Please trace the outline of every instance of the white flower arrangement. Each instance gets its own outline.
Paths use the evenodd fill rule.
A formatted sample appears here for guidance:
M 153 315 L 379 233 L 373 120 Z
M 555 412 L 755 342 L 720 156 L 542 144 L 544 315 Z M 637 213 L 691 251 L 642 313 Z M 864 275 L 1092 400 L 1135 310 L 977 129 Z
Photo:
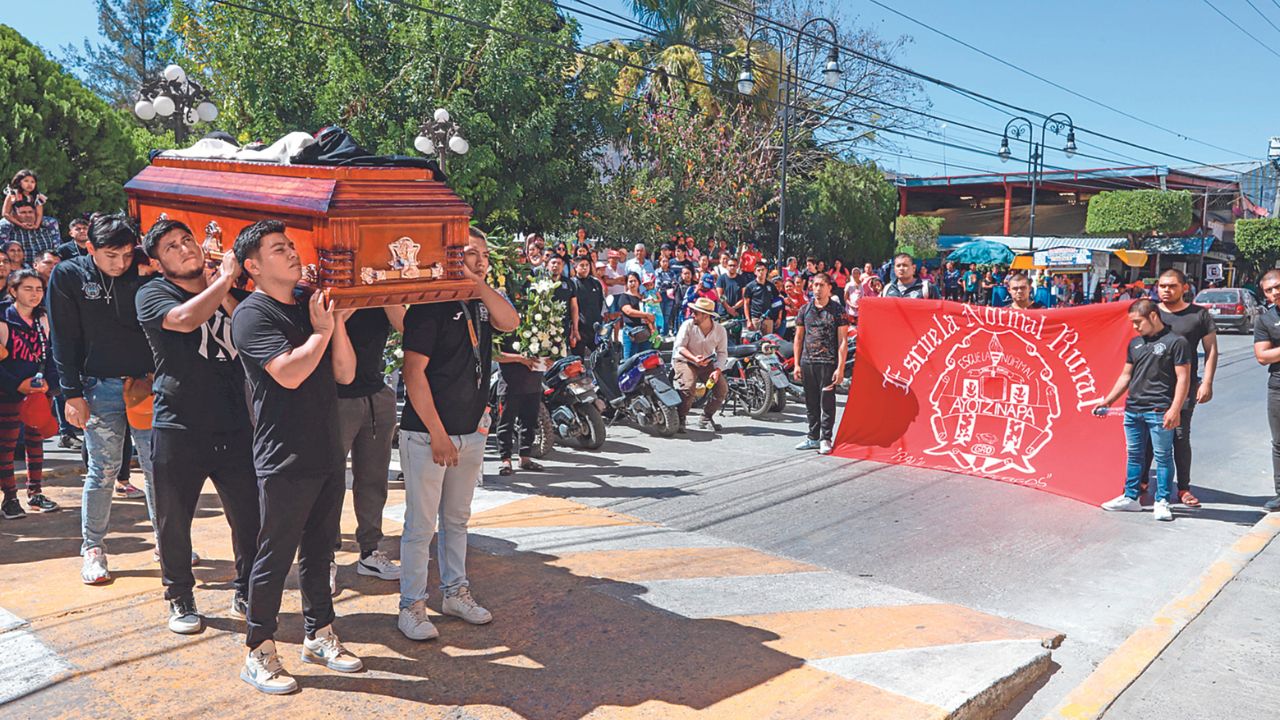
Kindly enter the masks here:
M 552 299 L 553 293 L 562 284 L 556 279 L 540 278 L 530 283 L 521 314 L 520 324 L 514 332 L 516 338 L 511 347 L 518 353 L 527 357 L 538 358 L 559 358 L 567 355 L 566 334 L 563 321 L 568 311 L 565 302 Z

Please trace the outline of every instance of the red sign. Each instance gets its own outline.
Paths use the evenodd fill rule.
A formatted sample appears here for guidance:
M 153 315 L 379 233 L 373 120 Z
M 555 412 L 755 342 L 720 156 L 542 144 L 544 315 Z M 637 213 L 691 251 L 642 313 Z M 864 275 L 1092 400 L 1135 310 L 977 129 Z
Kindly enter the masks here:
M 964 473 L 1035 488 L 1096 505 L 1117 495 L 1123 484 L 1126 460 L 1123 433 L 1115 418 L 1098 419 L 1090 411 L 1109 392 L 1124 365 L 1126 345 L 1134 334 L 1125 303 L 1103 304 L 1056 310 L 1023 311 L 948 302 L 876 297 L 861 301 L 856 362 L 849 398 L 835 441 L 835 455 Z

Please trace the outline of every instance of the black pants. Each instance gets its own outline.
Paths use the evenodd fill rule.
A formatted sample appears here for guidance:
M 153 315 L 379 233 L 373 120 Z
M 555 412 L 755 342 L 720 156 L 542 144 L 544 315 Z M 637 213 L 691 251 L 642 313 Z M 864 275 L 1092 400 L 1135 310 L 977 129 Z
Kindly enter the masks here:
M 513 445 L 518 444 L 518 456 L 522 458 L 531 457 L 533 444 L 539 420 L 539 413 L 541 398 L 538 393 L 520 394 L 508 393 L 504 398 L 502 412 L 498 426 L 498 437 L 500 458 L 505 460 L 512 457 Z M 515 438 L 517 421 L 519 425 L 519 439 Z
M 334 613 L 329 583 L 329 567 L 334 557 L 333 540 L 339 532 L 342 501 L 345 490 L 345 470 L 339 467 L 326 474 L 279 475 L 258 479 L 261 521 L 256 558 L 251 572 L 249 588 L 246 644 L 252 649 L 274 636 L 286 578 L 296 554 L 299 564 L 299 577 L 305 629 L 308 635 L 333 623 Z
M 220 498 L 231 532 L 236 572 L 234 587 L 238 593 L 247 594 L 250 573 L 256 551 L 260 520 L 257 481 L 252 459 L 252 439 L 249 431 L 226 436 L 210 436 L 187 430 L 153 428 L 152 441 L 156 527 L 166 599 L 191 598 L 195 580 L 191 568 L 191 526 L 205 480 L 210 477 Z
M 1176 479 L 1178 492 L 1189 490 L 1191 481 L 1190 477 L 1192 460 L 1192 448 L 1190 436 L 1190 430 L 1192 417 L 1196 404 L 1195 396 L 1198 386 L 1194 385 L 1189 390 L 1188 398 L 1184 403 L 1180 417 L 1180 424 L 1175 430 L 1173 448 Z M 1145 451 L 1142 477 L 1148 477 L 1153 459 L 1153 451 L 1149 442 Z
M 1273 376 L 1268 386 L 1267 407 L 1268 417 L 1272 439 L 1272 452 L 1273 478 L 1276 495 L 1280 497 L 1280 378 Z
M 808 438 L 815 441 L 822 440 L 832 441 L 833 435 L 836 401 L 834 390 L 823 390 L 830 385 L 836 367 L 835 363 L 812 363 L 804 362 L 802 366 L 802 378 L 808 422 Z

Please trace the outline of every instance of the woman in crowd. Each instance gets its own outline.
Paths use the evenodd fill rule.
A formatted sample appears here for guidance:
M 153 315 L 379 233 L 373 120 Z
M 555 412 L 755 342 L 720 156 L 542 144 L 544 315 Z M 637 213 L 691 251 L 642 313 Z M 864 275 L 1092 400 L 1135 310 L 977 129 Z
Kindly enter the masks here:
M 43 417 L 53 420 L 47 393 L 50 387 L 57 387 L 57 377 L 50 350 L 48 322 L 44 314 L 45 283 L 33 269 L 19 269 L 8 276 L 8 288 L 14 302 L 6 308 L 0 326 L 0 347 L 4 350 L 0 368 L 0 484 L 4 497 L 0 510 L 7 519 L 24 518 L 25 512 L 17 497 L 14 462 L 18 438 L 22 433 L 27 465 L 27 506 L 34 512 L 56 511 L 59 507 L 42 493 L 43 429 L 23 423 L 23 406 L 25 402 L 44 403 L 43 409 L 37 407 L 28 417 Z
M 626 275 L 626 288 L 623 293 L 617 296 L 615 308 L 624 315 L 622 336 L 623 354 L 622 360 L 626 360 L 644 348 L 645 344 L 656 330 L 654 313 L 644 312 L 640 277 L 635 271 Z
M 829 274 L 833 284 L 842 292 L 843 292 L 849 280 L 849 273 L 842 260 L 837 258 L 832 261 L 831 270 Z

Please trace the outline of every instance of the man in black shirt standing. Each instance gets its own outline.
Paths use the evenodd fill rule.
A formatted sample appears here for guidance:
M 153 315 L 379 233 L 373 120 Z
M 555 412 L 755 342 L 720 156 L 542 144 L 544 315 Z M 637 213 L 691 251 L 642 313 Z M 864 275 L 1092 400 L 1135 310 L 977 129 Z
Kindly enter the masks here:
M 762 259 L 756 265 L 754 271 L 755 279 L 744 288 L 746 328 L 767 335 L 774 331 L 773 306 L 779 295 L 775 286 L 768 279 L 769 269 Z
M 1192 455 L 1190 429 L 1193 412 L 1197 404 L 1209 402 L 1212 398 L 1212 387 L 1219 356 L 1216 334 L 1216 324 L 1206 308 L 1187 302 L 1185 298 L 1189 286 L 1185 274 L 1176 269 L 1167 269 L 1157 279 L 1157 292 L 1160 300 L 1159 309 L 1161 320 L 1173 333 L 1183 337 L 1188 343 L 1190 366 L 1190 388 L 1180 416 L 1181 422 L 1175 430 L 1173 450 L 1177 484 L 1177 500 L 1188 507 L 1198 507 L 1202 504 L 1190 491 Z M 1205 362 L 1203 378 L 1199 373 L 1199 350 L 1200 345 L 1205 349 Z M 1147 476 L 1151 461 L 1149 454 L 1144 465 L 1143 478 Z
M 595 325 L 602 322 L 605 296 L 602 284 L 592 273 L 592 264 L 589 257 L 581 257 L 575 262 L 575 274 L 571 281 L 571 288 L 577 301 L 578 313 L 578 323 L 576 327 L 577 340 L 571 343 L 571 352 L 581 357 L 587 357 L 597 344 Z
M 88 464 L 82 499 L 82 582 L 99 585 L 111 580 L 104 543 L 110 517 L 113 484 L 121 467 L 128 421 L 125 401 L 126 387 L 147 382 L 155 367 L 150 347 L 137 318 L 135 299 L 140 283 L 133 256 L 139 235 L 131 219 L 123 215 L 97 215 L 89 231 L 89 255 L 59 263 L 52 272 L 47 297 L 53 354 L 66 400 L 66 419 L 73 426 L 84 429 Z M 144 474 L 148 513 L 155 528 L 150 447 L 151 429 L 132 428 L 132 434 Z
M 808 436 L 795 448 L 799 450 L 818 449 L 820 454 L 829 454 L 832 450 L 835 410 L 835 388 L 842 382 L 847 355 L 847 333 L 848 319 L 842 305 L 832 297 L 832 285 L 827 273 L 817 273 L 809 281 L 815 298 L 800 309 L 795 319 L 795 380 L 803 383 L 808 420 Z
M 1269 512 L 1280 511 L 1280 270 L 1272 269 L 1266 272 L 1259 281 L 1260 288 L 1268 305 L 1267 309 L 1256 318 L 1254 326 L 1254 351 L 1256 360 L 1268 368 L 1267 411 L 1272 439 L 1273 480 L 1276 496 L 1263 506 Z
M 361 670 L 362 662 L 343 647 L 332 629 L 334 615 L 329 579 L 334 540 L 338 535 L 345 480 L 344 458 L 339 433 L 336 383 L 350 384 L 355 376 L 356 359 L 344 325 L 350 311 L 335 312 L 321 291 L 304 300 L 294 294 L 303 272 L 299 256 L 281 221 L 263 220 L 244 228 L 235 241 L 234 252 L 257 289 L 237 307 L 231 333 L 245 370 L 254 424 L 253 455 L 258 482 L 262 525 L 249 587 L 246 643 L 249 649 L 240 677 L 264 693 L 281 694 L 297 690 L 297 682 L 285 672 L 273 642 L 285 579 L 297 555 L 305 632 L 301 659 L 345 673 Z
M 1124 416 L 1127 456 L 1125 493 L 1103 504 L 1102 509 L 1110 511 L 1142 511 L 1140 499 L 1144 456 L 1150 444 L 1156 464 L 1157 485 L 1153 510 L 1154 518 L 1161 521 L 1172 520 L 1169 502 L 1174 471 L 1173 462 L 1174 429 L 1179 426 L 1182 409 L 1190 384 L 1190 353 L 1186 339 L 1171 332 L 1161 319 L 1157 305 L 1146 298 L 1129 304 L 1129 317 L 1138 336 L 1129 341 L 1126 362 L 1114 387 L 1093 412 L 1105 416 L 1105 409 L 1127 392 Z
M 895 278 L 884 286 L 883 295 L 887 297 L 934 299 L 941 299 L 940 293 L 936 285 L 917 278 L 915 261 L 911 256 L 905 253 L 900 253 L 894 256 L 892 267 Z
M 351 490 L 357 525 L 355 537 L 361 554 L 356 567 L 357 574 L 388 580 L 399 580 L 400 568 L 378 547 L 382 539 L 382 514 L 386 504 L 393 433 L 396 422 L 396 393 L 384 381 L 384 351 L 391 328 L 403 332 L 404 306 L 358 309 L 344 324 L 355 354 L 356 366 L 354 381 L 337 387 L 339 432 L 344 456 L 349 453 L 351 458 L 352 485 Z M 330 589 L 333 594 L 337 592 L 336 565 L 330 565 Z M 340 548 L 340 538 L 335 538 L 335 549 Z
M 547 265 L 549 273 L 548 277 L 561 283 L 552 292 L 552 299 L 564 303 L 565 307 L 565 316 L 561 319 L 569 347 L 577 345 L 580 340 L 578 332 L 579 320 L 579 307 L 577 298 L 571 284 L 572 280 L 563 276 L 564 261 L 557 256 L 548 258 Z
M 487 432 L 493 331 L 510 332 L 520 324 L 515 308 L 484 281 L 489 264 L 486 237 L 473 227 L 465 256 L 464 274 L 473 283 L 478 299 L 411 306 L 405 320 L 403 375 L 408 395 L 401 422 L 400 453 L 405 476 L 406 508 L 401 544 L 401 587 L 398 627 L 407 638 L 425 641 L 439 636 L 427 613 L 429 547 L 440 518 L 437 552 L 443 596 L 442 611 L 476 625 L 491 622 L 492 615 L 472 599 L 466 575 L 467 530 L 474 490 L 481 475 Z
M 165 219 L 155 223 L 144 238 L 143 248 L 159 266 L 163 276 L 144 285 L 137 295 L 137 315 L 152 348 L 156 365 L 154 415 L 151 439 L 157 531 L 165 596 L 170 606 L 169 628 L 178 634 L 201 632 L 204 623 L 195 606 L 191 565 L 191 525 L 206 477 L 213 479 L 231 529 L 236 571 L 232 611 L 243 617 L 247 605 L 249 577 L 257 547 L 259 516 L 257 480 L 253 465 L 251 428 L 244 398 L 244 374 L 231 338 L 231 314 L 238 302 L 230 295 L 241 269 L 232 252 L 224 256 L 214 281 L 206 277 L 204 252 L 185 223 Z
M 88 254 L 87 244 L 90 222 L 82 217 L 77 217 L 68 223 L 68 231 L 71 239 L 57 246 L 55 251 L 61 260 L 65 261 Z

